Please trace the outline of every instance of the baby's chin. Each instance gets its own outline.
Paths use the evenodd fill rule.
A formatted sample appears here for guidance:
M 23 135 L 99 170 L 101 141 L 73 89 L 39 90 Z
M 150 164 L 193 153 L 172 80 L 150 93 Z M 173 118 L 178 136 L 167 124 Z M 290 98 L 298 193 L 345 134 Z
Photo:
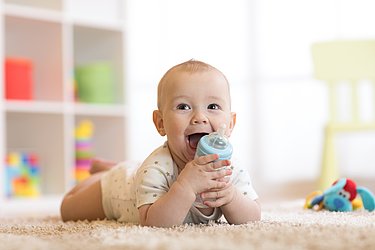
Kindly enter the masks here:
M 187 162 L 189 162 L 193 160 L 194 160 L 195 156 L 195 152 L 193 153 L 189 152 L 185 154 L 185 159 L 186 157 Z
M 194 160 L 195 156 L 195 150 L 187 149 L 189 150 L 185 150 L 179 154 L 177 155 L 180 155 L 182 160 L 186 163 L 185 164 L 193 160 Z
M 195 150 L 188 149 L 187 151 L 186 149 L 178 152 L 176 151 L 171 151 L 173 157 L 176 162 L 177 158 L 179 162 L 186 165 L 187 163 L 193 161 L 195 157 Z

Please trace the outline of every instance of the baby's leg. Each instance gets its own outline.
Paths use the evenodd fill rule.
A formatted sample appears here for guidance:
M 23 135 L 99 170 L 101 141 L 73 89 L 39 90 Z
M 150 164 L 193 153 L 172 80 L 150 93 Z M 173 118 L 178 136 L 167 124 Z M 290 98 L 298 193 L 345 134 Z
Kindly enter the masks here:
M 104 219 L 105 215 L 102 204 L 102 198 L 101 185 L 100 181 L 101 177 L 105 172 L 100 172 L 92 175 L 88 178 L 76 186 L 68 193 L 64 196 L 61 206 L 61 216 L 63 221 L 67 221 L 71 220 L 75 221 L 80 220 L 89 220 Z
M 98 158 L 94 158 L 92 161 L 90 170 L 89 171 L 91 175 L 102 171 L 106 171 L 110 169 L 117 164 L 117 162 L 111 161 L 106 160 Z

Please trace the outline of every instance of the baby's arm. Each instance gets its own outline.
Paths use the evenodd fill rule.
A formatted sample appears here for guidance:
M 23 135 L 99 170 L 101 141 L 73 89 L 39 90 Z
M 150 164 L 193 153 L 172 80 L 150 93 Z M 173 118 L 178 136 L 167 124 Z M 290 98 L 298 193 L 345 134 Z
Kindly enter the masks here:
M 148 204 L 144 205 L 139 208 L 140 217 L 142 225 L 168 227 L 182 224 L 188 212 L 196 198 L 196 194 L 212 188 L 220 189 L 226 187 L 226 182 L 219 180 L 231 174 L 231 170 L 212 171 L 218 168 L 228 165 L 228 161 L 218 161 L 214 163 L 211 163 L 219 157 L 216 155 L 206 155 L 198 158 L 188 163 L 182 171 L 175 182 L 171 186 L 168 192 L 152 204 Z
M 241 169 L 234 174 L 232 182 L 228 182 L 224 188 L 220 189 L 214 189 L 206 191 L 202 195 L 203 201 L 204 199 L 204 204 L 210 207 L 220 207 L 225 217 L 229 223 L 236 224 L 248 223 L 246 222 L 260 220 L 261 212 L 260 205 L 256 199 L 257 197 L 256 193 L 252 189 L 251 184 L 250 177 L 246 171 Z
M 232 183 L 228 183 L 226 187 L 222 189 L 216 189 L 210 190 L 202 194 L 204 200 L 205 200 L 204 204 L 210 207 L 220 207 L 225 217 L 229 223 L 234 224 L 243 224 L 252 221 L 260 220 L 260 206 L 257 200 L 252 200 L 247 197 L 240 192 Z
M 156 203 L 144 205 L 139 208 L 140 217 L 142 225 L 152 226 L 169 227 L 174 225 L 178 225 L 182 224 L 191 206 L 195 199 L 195 194 L 187 190 L 180 184 L 176 181 L 171 187 L 169 191 L 155 202 Z
M 220 207 L 225 217 L 229 223 L 234 224 L 243 224 L 252 221 L 256 221 L 260 220 L 261 216 L 261 212 L 260 205 L 257 200 L 252 200 L 247 197 L 240 192 L 234 185 L 231 185 L 234 191 L 233 199 L 228 203 Z

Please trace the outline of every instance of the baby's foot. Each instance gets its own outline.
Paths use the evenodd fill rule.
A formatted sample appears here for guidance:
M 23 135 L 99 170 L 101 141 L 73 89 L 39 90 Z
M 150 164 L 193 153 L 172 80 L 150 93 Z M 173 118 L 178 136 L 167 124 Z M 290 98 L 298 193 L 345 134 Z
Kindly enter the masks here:
M 110 161 L 98 158 L 93 158 L 92 160 L 91 167 L 89 171 L 91 175 L 99 172 L 106 171 L 110 169 L 117 164 L 116 162 L 112 161 Z

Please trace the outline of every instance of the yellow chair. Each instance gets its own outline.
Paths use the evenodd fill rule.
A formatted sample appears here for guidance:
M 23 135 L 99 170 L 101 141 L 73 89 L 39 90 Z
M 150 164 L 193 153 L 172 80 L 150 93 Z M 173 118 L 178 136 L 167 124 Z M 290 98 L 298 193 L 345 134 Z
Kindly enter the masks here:
M 339 171 L 335 151 L 335 136 L 337 132 L 354 132 L 375 129 L 375 116 L 371 122 L 361 121 L 359 114 L 358 90 L 359 82 L 363 80 L 370 80 L 373 84 L 374 88 L 373 95 L 375 99 L 375 40 L 365 40 L 363 41 L 336 41 L 316 43 L 312 45 L 312 54 L 315 78 L 326 82 L 328 86 L 329 96 L 329 119 L 325 131 L 322 165 L 319 181 L 319 188 L 323 190 L 330 186 L 335 179 L 339 178 Z M 349 84 L 351 92 L 351 116 L 349 121 L 339 121 L 337 115 L 337 85 L 343 83 Z M 374 102 L 374 110 L 375 108 L 375 101 Z

